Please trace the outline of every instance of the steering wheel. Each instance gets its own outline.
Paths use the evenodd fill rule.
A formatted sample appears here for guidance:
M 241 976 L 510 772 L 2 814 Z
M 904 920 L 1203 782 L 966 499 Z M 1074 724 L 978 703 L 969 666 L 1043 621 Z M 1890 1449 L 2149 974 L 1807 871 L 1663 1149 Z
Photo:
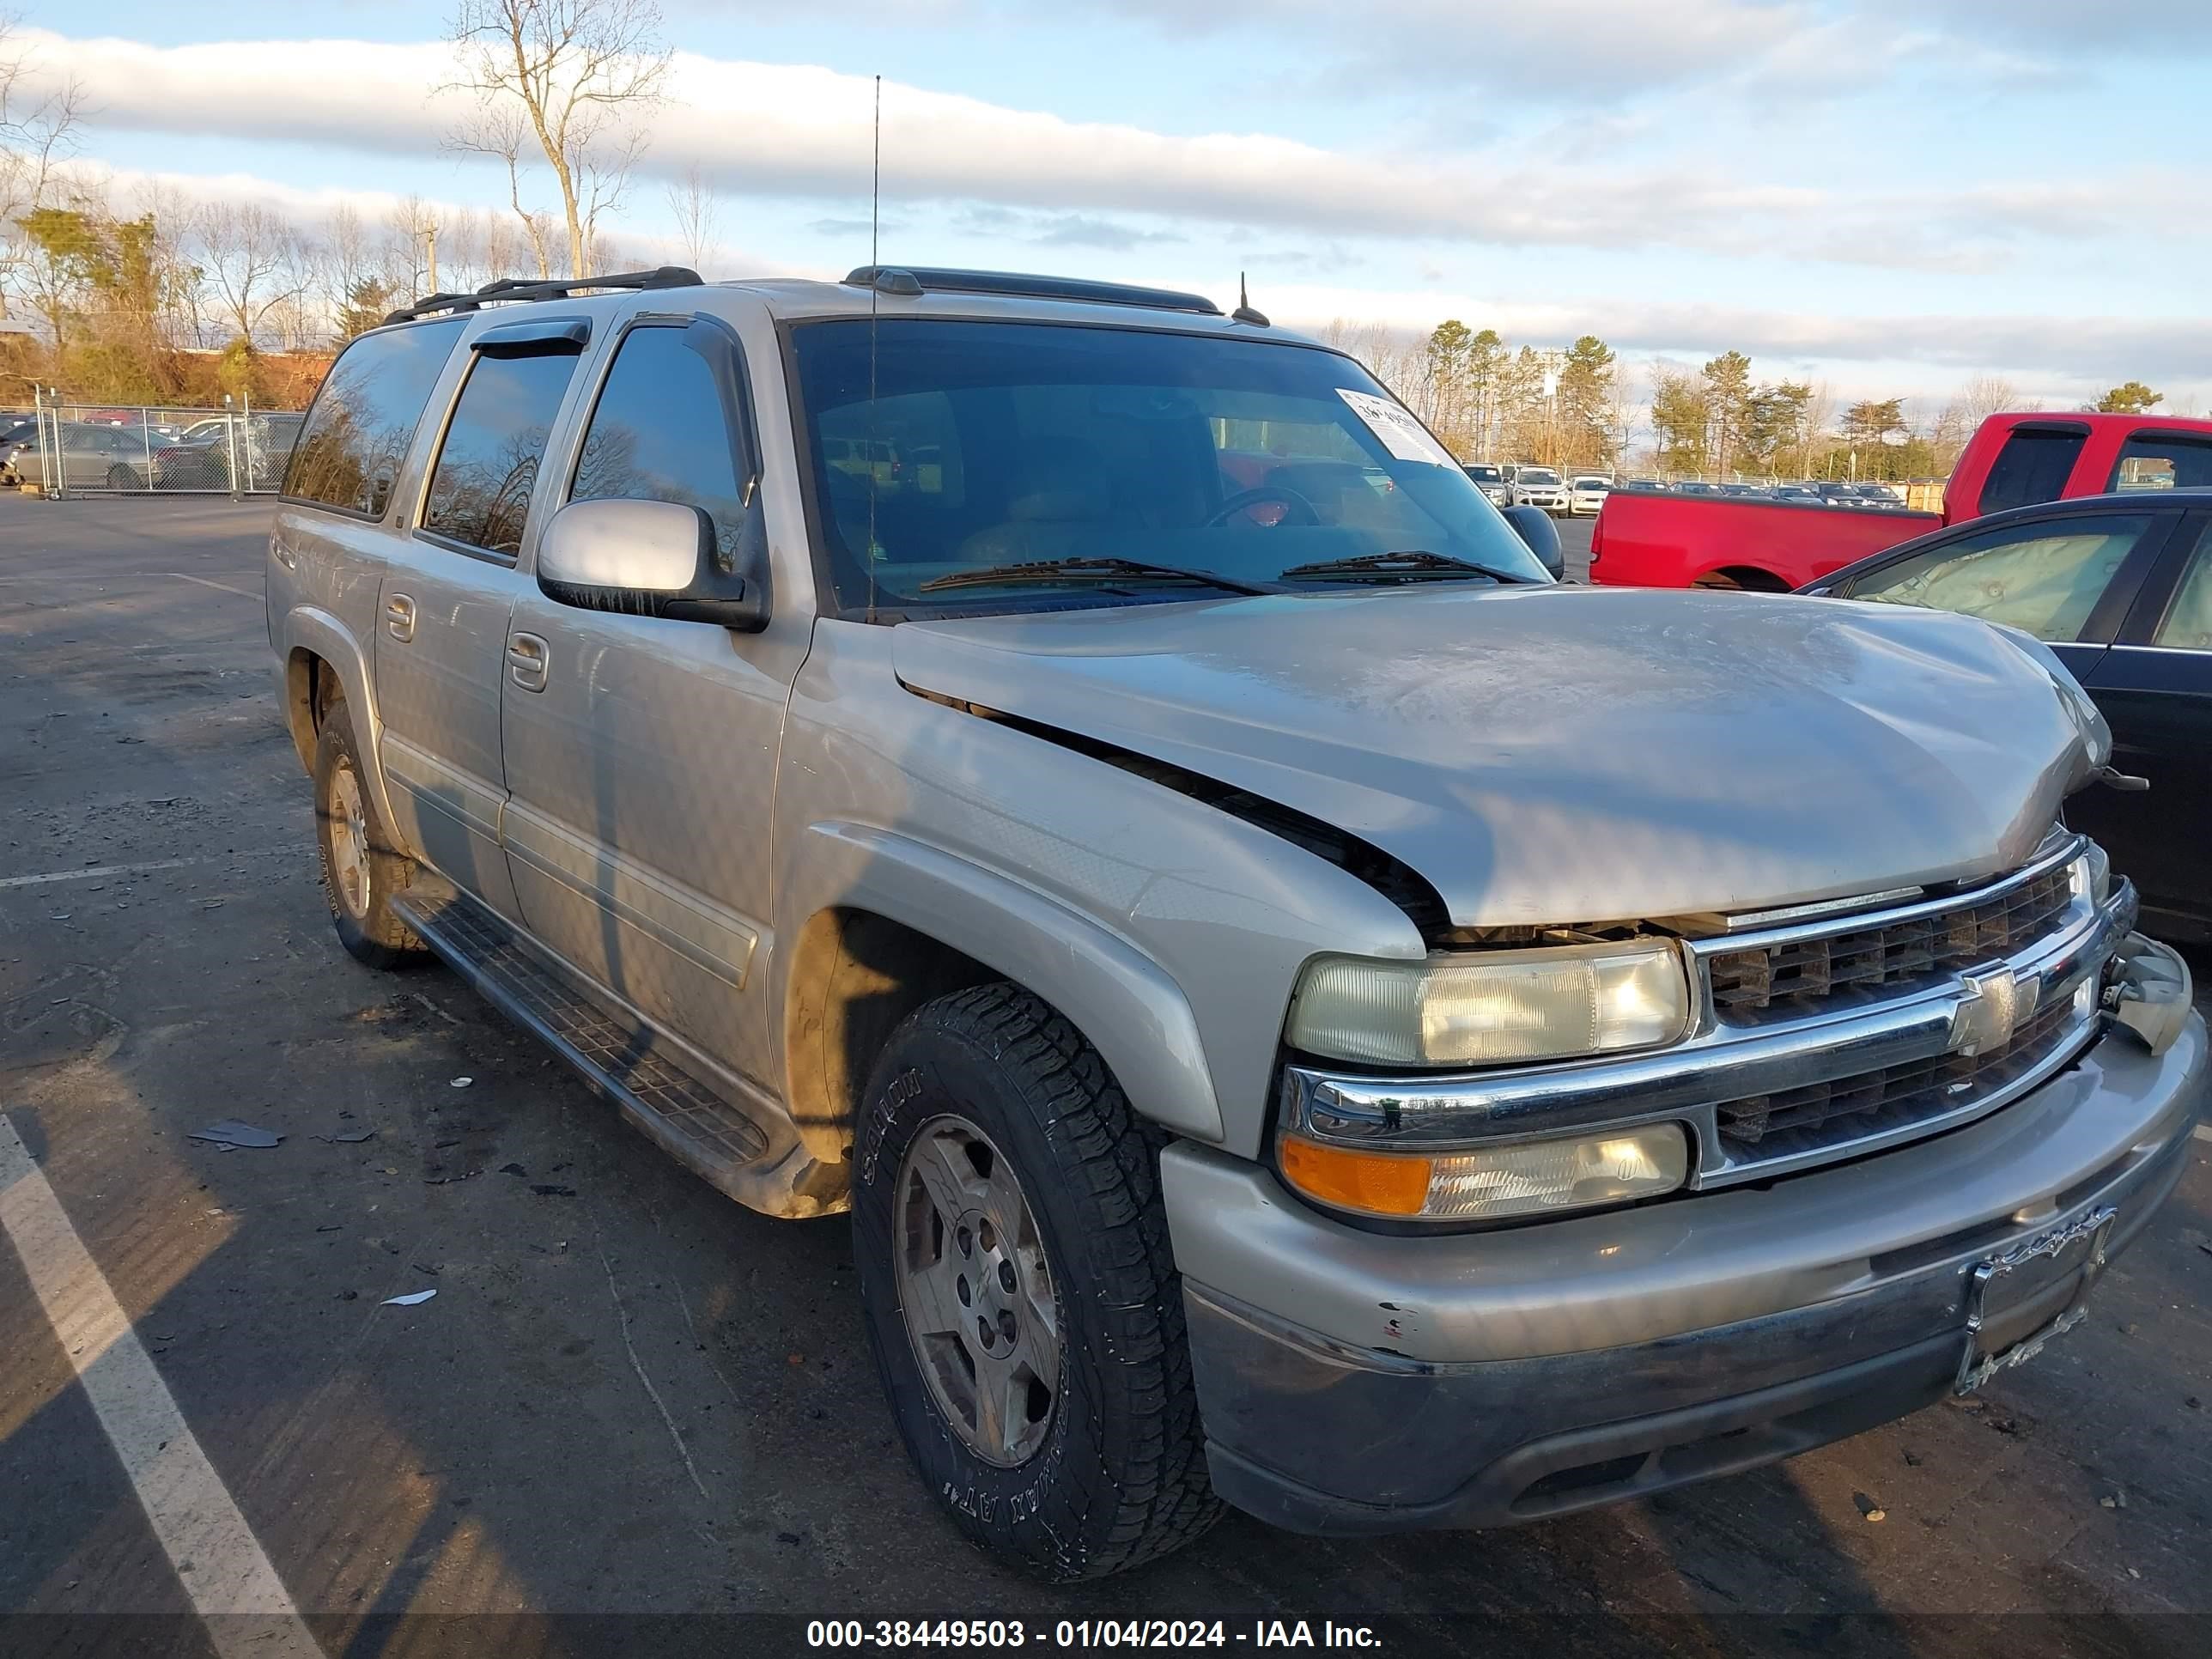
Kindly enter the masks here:
M 1254 506 L 1273 501 L 1285 507 L 1284 514 L 1274 524 L 1316 527 L 1322 521 L 1310 500 L 1285 485 L 1265 484 L 1240 491 L 1226 499 L 1205 522 L 1205 527 L 1224 527 L 1231 518 Z

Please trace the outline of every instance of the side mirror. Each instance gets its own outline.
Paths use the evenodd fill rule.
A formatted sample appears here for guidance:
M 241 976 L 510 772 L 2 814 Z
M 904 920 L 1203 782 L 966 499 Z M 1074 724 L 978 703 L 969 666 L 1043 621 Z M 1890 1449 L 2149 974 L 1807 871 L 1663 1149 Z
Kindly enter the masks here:
M 1540 508 L 1528 505 L 1515 505 L 1500 509 L 1503 517 L 1535 555 L 1555 581 L 1565 580 L 1565 560 L 1556 526 L 1549 514 Z
M 581 608 L 712 623 L 748 632 L 764 629 L 770 617 L 764 551 L 754 515 L 732 562 L 722 558 L 714 520 L 698 506 L 662 501 L 605 498 L 571 502 L 558 511 L 547 527 L 538 552 L 537 574 L 540 589 L 556 602 Z

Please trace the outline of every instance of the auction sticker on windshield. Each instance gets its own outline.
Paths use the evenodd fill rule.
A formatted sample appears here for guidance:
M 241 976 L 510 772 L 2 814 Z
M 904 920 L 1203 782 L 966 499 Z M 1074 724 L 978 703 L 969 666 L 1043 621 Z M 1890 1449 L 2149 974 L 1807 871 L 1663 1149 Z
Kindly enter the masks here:
M 1337 388 L 1339 395 L 1395 459 L 1449 467 L 1457 465 L 1451 456 L 1406 409 L 1385 398 L 1345 388 Z

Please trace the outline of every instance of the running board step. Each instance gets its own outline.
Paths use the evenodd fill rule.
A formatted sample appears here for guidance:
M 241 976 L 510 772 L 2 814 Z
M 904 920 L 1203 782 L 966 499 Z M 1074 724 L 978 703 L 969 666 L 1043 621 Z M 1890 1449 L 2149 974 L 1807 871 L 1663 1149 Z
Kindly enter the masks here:
M 438 956 L 480 994 L 562 1055 L 652 1140 L 729 1195 L 773 1215 L 809 1215 L 836 1207 L 794 1190 L 793 1174 L 803 1185 L 811 1163 L 788 1123 L 766 1126 L 671 1056 L 668 1043 L 643 1022 L 610 1011 L 579 990 L 526 936 L 477 901 L 434 879 L 393 898 L 392 907 Z

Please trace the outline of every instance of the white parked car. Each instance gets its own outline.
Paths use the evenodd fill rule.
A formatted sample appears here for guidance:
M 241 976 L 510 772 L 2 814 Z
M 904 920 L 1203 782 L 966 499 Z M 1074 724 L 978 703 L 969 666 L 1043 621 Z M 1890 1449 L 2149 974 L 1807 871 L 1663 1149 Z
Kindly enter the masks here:
M 1511 504 L 1534 506 L 1553 513 L 1565 512 L 1568 505 L 1567 490 L 1558 471 L 1549 467 L 1520 465 L 1510 470 Z
M 1595 514 L 1601 511 L 1613 487 L 1612 479 L 1601 475 L 1582 475 L 1570 480 L 1567 493 L 1567 509 L 1571 515 Z

